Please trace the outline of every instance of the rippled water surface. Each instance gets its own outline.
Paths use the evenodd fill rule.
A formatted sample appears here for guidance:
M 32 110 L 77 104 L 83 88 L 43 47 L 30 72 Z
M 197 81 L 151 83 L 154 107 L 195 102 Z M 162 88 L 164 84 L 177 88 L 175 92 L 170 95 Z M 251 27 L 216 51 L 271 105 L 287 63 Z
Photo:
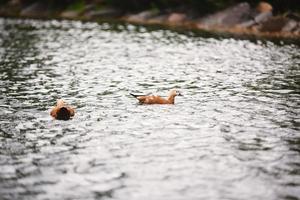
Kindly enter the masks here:
M 182 34 L 165 30 L 150 30 L 132 25 L 85 23 L 70 21 L 45 21 L 0 19 L 0 195 L 2 200 L 29 199 L 127 199 L 133 200 L 148 199 L 154 200 L 239 199 L 300 199 L 300 48 L 294 45 L 277 45 L 270 42 L 253 42 L 245 40 L 219 39 Z M 171 88 L 178 88 L 184 96 L 176 98 L 176 105 L 139 105 L 128 93 L 152 93 L 166 96 Z M 58 98 L 63 98 L 77 109 L 74 119 L 67 121 L 56 121 L 48 113 Z

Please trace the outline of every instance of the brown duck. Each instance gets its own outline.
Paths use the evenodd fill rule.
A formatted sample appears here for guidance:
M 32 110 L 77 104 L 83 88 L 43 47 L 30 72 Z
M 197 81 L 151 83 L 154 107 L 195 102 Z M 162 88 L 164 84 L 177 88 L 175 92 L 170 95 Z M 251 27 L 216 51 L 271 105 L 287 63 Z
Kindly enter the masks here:
M 129 94 L 131 95 L 137 99 L 139 99 L 138 100 L 140 104 L 174 104 L 175 98 L 177 96 L 182 96 L 180 92 L 175 90 L 171 90 L 170 94 L 169 94 L 168 98 L 164 98 L 159 96 L 151 95 L 143 95 Z
M 68 120 L 75 115 L 75 112 L 73 108 L 68 105 L 61 99 L 60 98 L 57 102 L 56 106 L 51 110 L 50 115 L 54 118 L 60 120 Z

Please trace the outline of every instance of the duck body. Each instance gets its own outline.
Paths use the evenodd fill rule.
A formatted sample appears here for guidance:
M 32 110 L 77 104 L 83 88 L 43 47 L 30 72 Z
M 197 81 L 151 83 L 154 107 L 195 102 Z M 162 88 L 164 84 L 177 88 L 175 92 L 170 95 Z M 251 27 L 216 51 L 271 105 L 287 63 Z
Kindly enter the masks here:
M 54 118 L 58 120 L 68 120 L 75 115 L 75 110 L 71 107 L 67 105 L 62 99 L 58 100 L 56 106 L 51 110 L 50 115 Z
M 178 96 L 182 96 L 178 91 L 174 90 L 172 90 L 168 98 L 164 98 L 159 96 L 153 95 L 140 95 L 130 94 L 133 96 L 138 100 L 140 104 L 174 104 L 175 102 L 175 97 Z

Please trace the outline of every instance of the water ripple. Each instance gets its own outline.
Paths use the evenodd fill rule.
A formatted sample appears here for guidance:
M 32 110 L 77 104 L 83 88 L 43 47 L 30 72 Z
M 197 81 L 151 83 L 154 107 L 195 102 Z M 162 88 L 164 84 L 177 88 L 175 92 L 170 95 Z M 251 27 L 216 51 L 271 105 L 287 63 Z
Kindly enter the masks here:
M 3 199 L 190 199 L 300 199 L 299 165 L 299 137 L 300 123 L 299 112 L 300 84 L 299 80 L 300 64 L 299 47 L 292 45 L 278 45 L 270 42 L 193 37 L 167 30 L 157 30 L 133 25 L 68 21 L 49 21 L 0 19 L 0 194 Z M 146 106 L 138 105 L 135 99 L 130 96 L 130 92 L 159 94 L 165 97 L 172 88 L 178 88 L 185 96 L 176 98 L 176 105 L 158 105 Z M 63 98 L 76 108 L 76 115 L 71 121 L 55 121 L 49 115 L 50 110 L 57 98 Z

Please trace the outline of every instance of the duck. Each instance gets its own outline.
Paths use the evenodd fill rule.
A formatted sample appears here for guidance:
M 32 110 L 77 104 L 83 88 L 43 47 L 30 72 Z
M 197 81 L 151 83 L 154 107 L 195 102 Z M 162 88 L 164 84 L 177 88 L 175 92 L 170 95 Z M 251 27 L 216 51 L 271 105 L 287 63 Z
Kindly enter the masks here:
M 54 118 L 58 120 L 68 120 L 75 115 L 75 110 L 70 106 L 66 104 L 64 100 L 60 99 L 58 99 L 55 107 L 53 107 L 50 113 L 50 115 Z
M 171 90 L 169 94 L 168 98 L 164 98 L 159 96 L 153 95 L 138 95 L 130 93 L 130 95 L 134 97 L 138 100 L 140 104 L 174 104 L 175 102 L 175 97 L 178 96 L 182 96 L 182 95 L 179 91 L 175 90 Z

